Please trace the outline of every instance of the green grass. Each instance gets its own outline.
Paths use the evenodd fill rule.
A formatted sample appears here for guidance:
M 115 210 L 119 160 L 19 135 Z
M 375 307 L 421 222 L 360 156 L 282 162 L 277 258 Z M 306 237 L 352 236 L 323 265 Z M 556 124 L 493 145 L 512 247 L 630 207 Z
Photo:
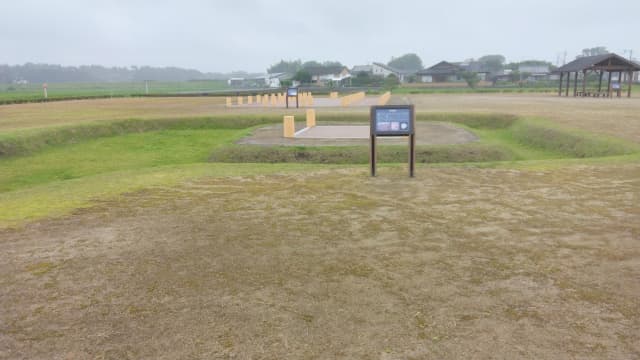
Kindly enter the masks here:
M 49 83 L 47 88 L 49 100 L 80 98 L 109 97 L 140 96 L 145 95 L 145 82 L 115 82 L 113 83 Z M 224 80 L 202 80 L 200 81 L 172 82 L 149 82 L 149 95 L 163 95 L 187 92 L 200 92 L 228 90 L 229 88 Z M 0 104 L 7 103 L 29 101 L 44 101 L 42 85 L 33 83 L 25 85 L 0 84 Z
M 74 179 L 109 172 L 201 162 L 205 162 L 211 151 L 217 147 L 230 143 L 242 135 L 247 130 L 215 129 L 206 129 L 202 130 L 167 130 L 102 138 L 67 146 L 50 148 L 34 156 L 9 158 L 0 161 L 0 166 L 3 170 L 0 174 L 0 193 L 54 181 Z
M 168 186 L 184 180 L 204 176 L 253 175 L 324 168 L 321 164 L 344 165 L 365 164 L 369 161 L 367 146 L 327 147 L 274 147 L 235 145 L 234 141 L 256 127 L 281 121 L 279 116 L 244 115 L 186 119 L 144 120 L 130 120 L 7 133 L 0 135 L 0 226 L 17 225 L 34 219 L 65 214 L 77 208 L 89 206 L 96 200 L 116 197 L 123 193 L 153 186 Z M 451 146 L 417 146 L 416 156 L 419 163 L 438 164 L 462 164 L 484 167 L 516 166 L 545 167 L 560 163 L 568 164 L 636 161 L 640 159 L 638 146 L 621 140 L 563 128 L 539 119 L 524 119 L 507 115 L 485 114 L 418 114 L 418 121 L 443 121 L 453 123 L 477 134 L 480 142 Z M 379 159 L 383 167 L 406 162 L 406 146 L 379 146 Z M 322 120 L 329 122 L 361 122 L 367 119 L 366 114 L 326 114 Z
M 125 193 L 137 191 L 154 187 L 173 186 L 183 181 L 206 177 L 248 176 L 315 170 L 325 168 L 318 165 L 292 164 L 218 164 L 196 163 L 194 164 L 162 166 L 110 172 L 68 180 L 58 180 L 7 192 L 0 192 L 0 228 L 13 227 L 18 227 L 30 221 L 51 217 L 63 216 L 82 208 L 89 207 L 100 201 L 114 200 Z
M 191 130 L 214 129 L 245 129 L 256 125 L 274 123 L 282 120 L 279 116 L 241 115 L 237 116 L 222 116 L 199 118 L 142 120 L 133 119 L 121 121 L 101 122 L 79 125 L 63 126 L 32 130 L 23 130 L 0 134 L 0 158 L 29 155 L 55 146 L 70 145 L 87 140 L 136 133 L 164 130 Z
M 303 163 L 326 164 L 367 164 L 369 160 L 369 149 L 365 146 L 341 146 L 303 147 L 281 146 L 242 146 L 232 145 L 215 150 L 209 159 L 211 162 L 234 163 Z M 416 146 L 416 163 L 450 163 L 473 162 L 500 161 L 515 160 L 511 150 L 503 146 L 483 143 L 472 143 L 459 145 L 423 146 Z M 377 154 L 379 162 L 396 163 L 406 162 L 407 156 L 407 146 L 386 145 L 379 146 Z
M 400 87 L 392 90 L 392 93 L 396 95 L 409 94 L 457 94 L 480 93 L 550 93 L 557 92 L 557 88 L 549 87 L 525 87 L 521 88 L 517 87 L 481 87 L 473 89 L 468 87 L 437 88 L 437 87 L 432 88 L 428 87 L 422 88 Z

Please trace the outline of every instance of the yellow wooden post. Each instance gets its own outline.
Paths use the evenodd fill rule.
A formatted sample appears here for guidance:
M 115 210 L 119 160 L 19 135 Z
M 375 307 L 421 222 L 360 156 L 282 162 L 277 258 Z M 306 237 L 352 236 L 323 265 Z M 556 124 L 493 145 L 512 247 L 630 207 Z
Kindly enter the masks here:
M 291 138 L 295 137 L 295 121 L 294 116 L 284 116 L 283 121 L 283 134 L 285 138 Z
M 306 112 L 306 126 L 309 128 L 311 128 L 316 126 L 316 114 L 314 109 L 308 109 Z
M 242 96 L 238 96 L 237 99 L 238 105 L 243 105 L 243 98 Z
M 256 94 L 256 102 L 257 104 L 261 104 L 262 102 L 262 97 L 259 93 L 257 96 Z
M 248 105 L 252 105 L 253 103 L 253 98 L 250 94 L 248 97 L 247 95 L 247 103 Z
M 226 107 L 232 107 L 232 99 L 230 97 L 226 97 Z

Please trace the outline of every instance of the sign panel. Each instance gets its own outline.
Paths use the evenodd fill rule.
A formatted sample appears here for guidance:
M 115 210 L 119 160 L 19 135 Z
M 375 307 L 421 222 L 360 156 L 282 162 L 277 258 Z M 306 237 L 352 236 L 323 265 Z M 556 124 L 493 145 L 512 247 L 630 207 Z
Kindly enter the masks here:
M 297 97 L 298 95 L 298 88 L 288 88 L 287 91 L 287 96 L 292 97 Z
M 386 106 L 375 106 L 371 108 L 371 134 L 377 136 L 408 136 L 414 134 L 414 109 L 412 105 L 388 105 Z

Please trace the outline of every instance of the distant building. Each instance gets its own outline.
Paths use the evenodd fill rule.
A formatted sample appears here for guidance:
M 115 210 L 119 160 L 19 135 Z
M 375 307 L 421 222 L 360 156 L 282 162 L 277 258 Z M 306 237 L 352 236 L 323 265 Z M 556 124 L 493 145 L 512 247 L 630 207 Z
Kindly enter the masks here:
M 464 70 L 462 67 L 456 64 L 445 61 L 442 61 L 426 69 L 416 72 L 421 82 L 430 83 L 457 82 L 463 81 L 460 75 Z
M 387 65 L 375 62 L 370 65 L 360 65 L 354 66 L 352 70 L 352 74 L 356 76 L 361 73 L 365 73 L 371 76 L 383 77 L 384 78 L 388 77 L 389 75 L 393 75 L 397 77 L 401 83 L 407 82 L 409 77 L 416 74 L 415 72 L 396 69 Z
M 356 76 L 361 73 L 370 74 L 368 75 L 373 75 L 373 66 L 371 65 L 356 65 L 351 69 L 351 73 Z
M 281 88 L 281 81 L 291 79 L 292 75 L 285 73 L 273 73 L 271 74 L 264 74 L 255 76 L 248 78 L 243 78 L 239 77 L 233 78 L 227 80 L 228 85 L 233 88 Z
M 528 74 L 527 78 L 521 80 L 535 81 L 546 80 L 550 80 L 551 74 L 549 65 L 531 65 L 526 64 L 518 66 L 518 70 L 520 74 Z
M 305 69 L 311 76 L 312 83 L 320 85 L 325 85 L 331 83 L 346 84 L 351 77 L 351 73 L 347 67 L 341 66 L 318 66 L 316 67 L 309 67 Z
M 484 65 L 478 62 L 474 61 L 467 61 L 469 62 L 453 63 L 461 67 L 463 71 L 476 73 L 481 81 L 485 81 L 491 77 L 491 71 L 487 69 Z

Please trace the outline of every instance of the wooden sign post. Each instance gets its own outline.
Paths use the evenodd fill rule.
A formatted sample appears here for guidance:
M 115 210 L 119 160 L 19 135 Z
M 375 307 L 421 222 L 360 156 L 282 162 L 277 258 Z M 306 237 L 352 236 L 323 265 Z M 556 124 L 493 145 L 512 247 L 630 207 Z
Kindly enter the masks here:
M 291 97 L 295 97 L 296 101 L 296 108 L 299 108 L 299 89 L 296 87 L 290 87 L 289 89 L 288 87 L 286 94 L 285 93 L 286 101 L 286 108 L 289 108 L 289 98 Z
M 372 106 L 370 112 L 370 169 L 372 178 L 376 176 L 376 167 L 377 163 L 376 148 L 376 138 L 379 136 L 399 136 L 408 137 L 409 143 L 409 154 L 408 158 L 409 164 L 409 176 L 414 178 L 415 166 L 415 110 L 413 105 L 386 105 L 382 106 Z

